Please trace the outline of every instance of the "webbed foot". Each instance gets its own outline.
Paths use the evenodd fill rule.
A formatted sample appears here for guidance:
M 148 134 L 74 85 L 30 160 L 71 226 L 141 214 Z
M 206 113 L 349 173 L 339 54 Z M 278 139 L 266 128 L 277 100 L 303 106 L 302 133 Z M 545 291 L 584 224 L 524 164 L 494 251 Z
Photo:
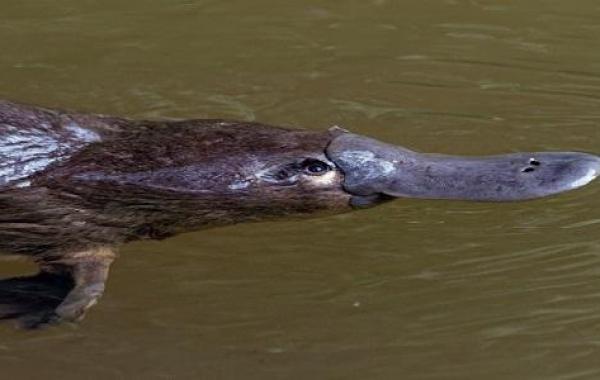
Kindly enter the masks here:
M 33 276 L 19 277 L 0 280 L 0 320 L 15 320 L 21 328 L 33 329 L 63 322 L 76 322 L 82 320 L 87 310 L 96 303 L 103 293 L 109 267 L 115 256 L 111 250 L 105 249 L 97 249 L 88 251 L 69 254 L 56 259 L 44 259 L 40 261 L 41 272 Z

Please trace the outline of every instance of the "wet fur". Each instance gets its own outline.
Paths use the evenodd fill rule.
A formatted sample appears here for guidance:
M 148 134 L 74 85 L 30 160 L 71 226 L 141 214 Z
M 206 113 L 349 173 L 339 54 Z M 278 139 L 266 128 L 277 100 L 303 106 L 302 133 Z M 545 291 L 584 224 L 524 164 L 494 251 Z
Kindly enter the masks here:
M 253 172 L 293 157 L 322 157 L 330 137 L 327 133 L 291 130 L 254 123 L 228 122 L 220 120 L 191 120 L 179 122 L 131 121 L 113 118 L 85 116 L 71 117 L 51 111 L 29 110 L 21 115 L 12 108 L 10 113 L 3 113 L 0 105 L 0 122 L 25 130 L 38 128 L 39 121 L 52 125 L 60 132 L 60 126 L 73 121 L 94 125 L 103 135 L 103 141 L 84 146 L 29 178 L 32 186 L 21 188 L 9 187 L 0 188 L 0 250 L 10 253 L 37 255 L 59 255 L 66 250 L 80 250 L 95 246 L 118 245 L 127 241 L 146 238 L 163 238 L 181 232 L 229 224 L 340 209 L 347 207 L 347 196 L 339 191 L 339 184 L 335 184 L 318 195 L 301 186 L 293 189 L 275 186 L 249 186 L 245 189 L 232 189 L 228 187 L 239 177 L 251 176 Z M 80 143 L 76 141 L 69 144 L 76 147 Z
M 114 247 L 129 241 L 141 239 L 161 239 L 178 233 L 237 223 L 291 216 L 295 217 L 323 212 L 335 213 L 349 210 L 349 197 L 341 188 L 343 174 L 338 173 L 330 185 L 316 189 L 312 183 L 301 183 L 296 186 L 272 186 L 252 179 L 255 174 L 286 162 L 308 158 L 327 159 L 324 152 L 332 137 L 329 133 L 293 130 L 253 123 L 212 120 L 160 121 L 136 121 L 119 118 L 61 112 L 0 101 L 0 153 L 0 170 L 27 159 L 44 160 L 45 168 L 23 178 L 10 172 L 0 187 L 0 252 L 29 256 L 39 263 L 59 262 L 73 252 L 91 251 L 104 247 Z M 68 271 L 42 272 L 38 276 L 0 280 L 0 318 L 39 319 L 47 310 L 57 306 L 73 288 L 74 278 Z M 33 134 L 46 136 L 60 142 L 60 149 L 28 155 L 27 149 L 40 149 L 33 144 L 24 145 L 22 149 L 6 149 L 15 133 L 25 136 Z M 66 131 L 65 127 L 74 125 L 88 130 L 100 137 L 94 141 Z

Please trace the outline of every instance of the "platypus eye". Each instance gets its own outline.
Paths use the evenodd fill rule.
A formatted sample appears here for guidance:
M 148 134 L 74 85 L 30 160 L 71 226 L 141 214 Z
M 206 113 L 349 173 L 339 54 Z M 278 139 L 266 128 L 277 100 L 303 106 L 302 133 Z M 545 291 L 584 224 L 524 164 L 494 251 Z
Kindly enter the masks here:
M 261 175 L 262 179 L 269 183 L 285 186 L 290 186 L 296 184 L 300 179 L 300 175 L 321 176 L 332 170 L 332 166 L 320 160 L 311 158 L 305 159 L 289 163 L 282 166 L 275 166 L 263 171 Z
M 331 170 L 331 167 L 327 164 L 325 162 L 314 159 L 308 159 L 302 162 L 302 168 L 305 173 L 309 175 L 322 175 Z

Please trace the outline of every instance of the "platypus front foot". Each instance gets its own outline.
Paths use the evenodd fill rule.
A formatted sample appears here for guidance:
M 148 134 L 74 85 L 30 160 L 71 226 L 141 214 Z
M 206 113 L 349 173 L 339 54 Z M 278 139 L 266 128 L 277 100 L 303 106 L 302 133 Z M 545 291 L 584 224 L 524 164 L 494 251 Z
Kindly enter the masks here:
M 103 293 L 110 265 L 116 256 L 111 249 L 102 248 L 69 254 L 63 255 L 59 258 L 45 258 L 39 261 L 41 272 L 34 276 L 24 277 L 0 280 L 0 319 L 15 319 L 22 328 L 33 329 L 63 322 L 76 322 L 82 320 L 87 310 L 96 303 Z

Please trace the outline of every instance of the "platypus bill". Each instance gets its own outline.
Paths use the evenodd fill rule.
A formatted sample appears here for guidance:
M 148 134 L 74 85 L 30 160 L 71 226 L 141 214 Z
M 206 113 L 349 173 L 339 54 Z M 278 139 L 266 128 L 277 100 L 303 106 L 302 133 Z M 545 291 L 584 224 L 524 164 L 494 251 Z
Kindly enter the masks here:
M 568 152 L 534 152 L 482 157 L 464 157 L 423 154 L 334 128 L 321 132 L 289 129 L 254 123 L 219 120 L 139 121 L 107 116 L 62 112 L 0 101 L 0 251 L 7 254 L 29 256 L 40 265 L 40 272 L 34 276 L 0 280 L 0 319 L 11 319 L 31 328 L 59 322 L 80 320 L 102 294 L 116 247 L 127 242 L 140 239 L 160 239 L 184 232 L 243 222 L 343 212 L 371 206 L 396 198 L 418 198 L 484 201 L 512 201 L 538 198 L 578 188 L 593 180 L 600 172 L 600 158 L 591 154 Z

